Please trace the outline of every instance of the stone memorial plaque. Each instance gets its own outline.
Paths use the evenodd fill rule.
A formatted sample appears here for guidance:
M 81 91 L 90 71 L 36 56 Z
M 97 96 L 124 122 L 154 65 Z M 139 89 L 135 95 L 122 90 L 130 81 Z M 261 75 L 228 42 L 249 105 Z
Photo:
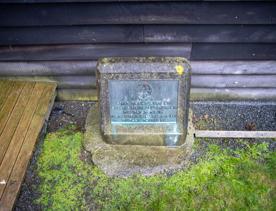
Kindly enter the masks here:
M 177 80 L 131 80 L 110 80 L 109 83 L 110 92 L 109 95 L 110 106 L 111 124 L 134 124 L 139 123 L 148 124 L 171 123 L 176 123 L 177 117 L 177 104 L 178 82 Z
M 168 145 L 173 146 L 182 144 L 185 138 L 187 129 L 188 107 L 188 98 L 190 86 L 190 69 L 188 64 L 185 59 L 179 58 L 106 58 L 99 61 L 97 75 L 98 79 L 101 119 L 101 128 L 103 133 L 109 142 L 115 144 L 130 144 L 153 145 Z

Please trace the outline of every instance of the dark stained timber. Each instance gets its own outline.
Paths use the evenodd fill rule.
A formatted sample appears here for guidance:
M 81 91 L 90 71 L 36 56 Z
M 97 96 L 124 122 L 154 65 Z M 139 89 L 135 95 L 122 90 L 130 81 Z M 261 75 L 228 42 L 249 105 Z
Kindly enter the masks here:
M 67 3 L 74 2 L 72 3 L 79 2 L 138 2 L 142 0 L 2 0 L 0 3 L 0 4 L 3 3 L 60 3 L 69 2 Z M 230 1 L 228 0 L 190 0 L 193 1 L 199 1 L 197 2 L 204 1 L 211 1 L 209 2 L 215 1 L 219 2 Z M 168 2 L 172 0 L 149 0 L 147 1 L 151 2 L 149 1 L 154 2 L 160 1 L 165 2 L 167 1 Z M 249 1 L 247 0 L 238 0 L 241 1 Z M 267 1 L 275 1 L 273 0 L 264 0 Z M 183 1 L 181 0 L 173 0 L 176 1 Z M 260 1 L 258 0 L 250 0 L 253 1 Z M 234 1 L 236 0 L 231 0 Z
M 8 27 L 0 28 L 0 45 L 17 45 L 50 44 L 71 44 L 94 43 L 143 43 L 143 26 L 133 25 L 94 25 L 92 26 L 64 26 L 42 27 Z
M 256 42 L 261 43 L 271 43 L 276 42 L 276 25 L 145 25 L 144 34 L 144 38 L 146 42 L 169 42 L 167 43 L 176 42 L 190 42 L 213 43 L 219 43 L 223 42 L 228 43 L 234 43 L 238 42 L 247 43 L 252 43 Z
M 131 2 L 97 3 L 83 3 L 79 4 L 75 3 L 43 4 L 0 4 L 0 26 L 40 26 L 63 25 L 78 25 L 101 24 L 276 24 L 276 2 L 196 2 L 180 1 L 178 2 Z
M 0 76 L 62 76 L 69 75 L 73 76 L 77 75 L 81 76 L 82 75 L 95 75 L 96 66 L 97 60 L 93 61 L 53 61 L 31 62 L 0 62 Z
M 276 75 L 196 75 L 192 77 L 192 87 L 197 88 L 250 88 L 276 88 Z
M 30 45 L 53 44 L 74 44 L 97 43 L 141 43 L 145 42 L 150 43 L 176 43 L 181 42 L 228 43 L 235 43 L 239 42 L 248 43 L 252 43 L 256 42 L 261 43 L 271 43 L 276 42 L 276 25 L 143 25 L 93 25 L 89 26 L 56 26 L 34 27 L 4 27 L 0 28 L 0 45 Z
M 198 43 L 194 43 L 192 49 L 191 60 L 276 60 L 276 44 L 273 43 L 269 44 L 248 44 L 244 43 L 232 44 L 218 44 Z
M 97 60 L 93 61 L 55 61 L 13 62 L 0 62 L 0 76 L 74 76 L 91 75 L 95 75 L 96 66 Z M 191 64 L 193 72 L 192 75 L 259 75 L 276 75 L 276 61 L 255 61 L 192 61 Z
M 239 43 L 235 44 L 229 43 L 216 44 L 216 43 L 211 44 L 205 43 L 194 43 L 192 49 L 191 57 L 190 58 L 191 44 L 173 43 L 175 44 L 130 44 L 126 45 L 122 44 L 113 44 L 65 45 L 42 46 L 0 47 L 0 61 L 41 61 L 50 60 L 54 61 L 71 60 L 94 60 L 103 57 L 126 56 L 124 57 L 135 56 L 182 56 L 192 60 L 276 60 L 276 44 L 253 44 Z
M 189 59 L 190 57 L 191 45 L 187 44 L 168 44 L 164 45 L 156 44 L 135 44 L 123 45 L 125 44 L 103 45 L 98 44 L 96 45 L 67 45 L 47 46 L 15 47 L 0 47 L 0 61 L 41 61 L 50 60 L 54 61 L 67 60 L 93 60 L 97 59 L 101 57 L 108 57 L 123 56 L 127 57 L 132 56 L 181 56 L 185 57 Z

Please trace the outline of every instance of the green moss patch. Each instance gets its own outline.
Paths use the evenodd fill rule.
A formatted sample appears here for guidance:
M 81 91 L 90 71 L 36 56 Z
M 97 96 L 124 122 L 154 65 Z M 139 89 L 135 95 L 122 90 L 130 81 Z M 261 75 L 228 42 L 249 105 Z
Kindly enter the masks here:
M 247 146 L 239 150 L 221 150 L 217 145 L 211 145 L 207 154 L 196 164 L 185 170 L 172 175 L 168 174 L 149 177 L 138 175 L 127 178 L 111 178 L 106 176 L 96 167 L 82 160 L 82 148 L 83 134 L 71 128 L 47 135 L 43 146 L 42 153 L 38 160 L 37 169 L 41 182 L 39 189 L 41 194 L 37 202 L 46 210 L 161 210 L 196 210 L 200 209 L 217 210 L 223 209 L 238 210 L 275 210 L 276 194 L 275 190 L 276 172 L 276 157 L 275 152 L 269 152 L 265 144 Z

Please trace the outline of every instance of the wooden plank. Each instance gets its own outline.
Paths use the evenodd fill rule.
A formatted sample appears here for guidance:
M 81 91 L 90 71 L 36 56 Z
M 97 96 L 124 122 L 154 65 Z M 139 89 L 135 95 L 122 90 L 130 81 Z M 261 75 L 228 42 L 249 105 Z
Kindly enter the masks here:
M 245 88 L 276 88 L 276 75 L 193 75 L 191 83 L 193 88 Z
M 182 1 L 180 2 L 139 2 L 93 3 L 81 3 L 83 4 L 73 3 L 45 4 L 0 4 L 0 26 L 29 26 L 62 25 L 78 25 L 101 24 L 276 24 L 276 6 L 275 2 L 196 2 Z
M 73 2 L 73 3 L 77 2 L 81 3 L 79 2 L 138 2 L 142 0 L 1 0 L 0 4 L 3 3 L 66 3 Z M 216 2 L 230 1 L 228 0 L 190 0 L 193 1 L 211 1 L 209 2 L 218 1 Z M 170 1 L 172 0 L 147 0 L 147 1 L 151 2 L 150 1 L 154 2 L 157 1 L 161 2 Z M 258 0 L 249 0 L 253 2 L 256 1 L 260 1 Z M 241 1 L 249 1 L 247 0 L 238 0 Z M 273 0 L 264 0 L 267 1 L 275 1 Z M 181 0 L 173 0 L 176 1 L 183 1 Z M 235 1 L 236 0 L 229 0 L 231 1 Z
M 219 131 L 201 130 L 196 130 L 195 132 L 195 136 L 198 138 L 276 138 L 276 131 Z
M 0 164 L 1 164 L 6 152 L 7 148 L 8 148 L 15 131 L 21 118 L 27 104 L 31 95 L 32 90 L 34 85 L 34 83 L 25 83 L 23 88 L 13 109 L 12 113 L 11 113 L 7 122 L 0 136 L 0 142 L 1 146 L 0 151 Z
M 244 43 L 236 44 L 220 44 L 198 43 L 194 43 L 192 49 L 191 60 L 276 60 L 276 44 L 248 44 Z
M 233 100 L 252 101 L 258 100 L 267 101 L 276 101 L 276 88 L 192 88 L 190 97 L 191 101 L 229 101 Z M 96 89 L 57 89 L 57 100 L 63 101 L 72 100 L 97 101 L 97 93 Z
M 1 135 L 8 120 L 18 99 L 22 90 L 24 86 L 24 83 L 22 82 L 15 82 L 12 90 L 10 90 L 10 92 L 7 98 L 0 111 L 0 135 Z
M 92 26 L 65 26 L 43 27 L 32 27 L 0 28 L 0 45 L 17 45 L 58 44 L 72 44 L 95 43 L 143 43 L 143 26 L 133 25 L 94 25 Z
M 5 181 L 7 182 L 12 170 L 17 157 L 19 152 L 21 148 L 25 137 L 32 119 L 40 98 L 45 87 L 45 85 L 44 84 L 36 83 L 33 89 L 34 90 L 30 90 L 31 94 L 31 96 L 26 107 L 14 134 L 7 150 L 4 158 L 0 166 L 0 181 Z M 6 185 L 2 184 L 4 185 L 0 185 L 0 200 L 3 193 L 6 186 Z
M 274 75 L 193 75 L 192 77 L 191 84 L 192 88 L 276 88 L 276 74 Z M 39 81 L 52 81 L 57 82 L 58 88 L 79 89 L 85 89 L 96 88 L 96 77 L 89 75 L 71 76 L 38 76 L 8 77 L 2 77 L 9 80 Z
M 7 92 L 10 86 L 14 85 L 13 84 L 8 82 L 9 81 L 1 80 L 0 81 L 0 99 L 5 97 L 7 94 Z
M 244 42 L 242 43 L 252 43 L 256 42 L 261 43 L 276 43 L 276 25 L 144 25 L 92 25 L 90 26 L 58 26 L 36 27 L 16 27 L 0 28 L 0 45 L 24 45 L 59 44 L 114 43 L 143 43 L 144 41 L 148 43 L 160 43 L 165 42 L 169 43 L 178 42 L 192 42 L 219 43 L 223 42 L 228 43 Z
M 276 75 L 276 61 L 193 61 L 191 62 L 192 70 L 192 74 L 195 75 L 199 74 L 200 75 L 223 75 L 227 74 L 242 75 L 244 74 L 249 75 L 253 74 L 254 75 Z M 3 71 L 3 68 L 0 70 Z M 1 64 L 0 62 L 0 66 L 1 68 Z
M 81 3 L 79 2 L 138 2 L 142 0 L 1 0 L 0 4 L 3 3 L 66 3 L 73 2 L 73 3 L 77 2 Z M 219 2 L 230 1 L 228 0 L 190 0 L 193 1 L 209 1 L 211 2 L 215 1 Z M 148 2 L 153 1 L 151 2 L 160 1 L 158 2 L 172 1 L 170 0 L 147 0 Z M 249 0 L 253 2 L 256 1 L 260 1 L 258 0 Z M 241 1 L 249 1 L 247 0 L 238 0 Z M 273 0 L 264 0 L 267 1 L 275 1 Z M 176 1 L 183 1 L 181 0 L 173 0 Z M 229 0 L 232 1 L 236 1 L 234 0 Z
M 52 106 L 53 100 L 53 94 L 56 87 L 52 85 L 47 85 L 40 99 L 39 104 L 32 119 L 31 123 L 25 138 L 24 142 L 17 159 L 12 172 L 8 181 L 4 192 L 1 199 L 2 207 L 3 210 L 11 210 L 19 190 L 23 179 L 25 174 L 25 172 L 32 154 L 33 149 L 42 127 L 45 120 L 46 113 L 49 113 L 49 108 L 51 104 Z
M 80 76 L 34 76 L 26 77 L 28 76 L 18 77 L 3 77 L 3 79 L 12 80 L 31 81 L 57 82 L 59 88 L 73 88 L 83 89 L 96 88 L 96 78 L 95 76 L 87 75 L 82 75 Z
M 0 62 L 0 76 L 55 76 L 72 75 L 70 76 L 77 75 L 95 75 L 97 60 L 93 61 L 53 61 L 31 62 Z
M 24 62 L 0 62 L 0 76 L 60 76 L 91 75 L 95 75 L 97 61 L 95 60 L 93 61 L 58 61 Z M 246 74 L 247 75 L 276 75 L 276 61 L 255 61 L 191 61 L 192 71 L 192 75 L 223 75 L 227 74 L 240 75 Z
M 2 107 L 5 103 L 6 102 L 6 98 L 7 98 L 9 94 L 11 89 L 12 89 L 13 85 L 14 85 L 13 82 L 8 81 L 0 80 L 0 112 L 2 108 Z M 1 68 L 0 70 L 1 72 Z
M 189 44 L 131 44 L 127 45 L 119 44 L 112 44 L 108 45 L 102 44 L 92 45 L 88 45 L 65 45 L 43 46 L 21 47 L 0 47 L 0 61 L 37 61 L 50 60 L 54 61 L 75 60 L 95 60 L 101 57 L 128 56 L 182 56 L 190 59 L 191 45 Z
M 175 42 L 190 42 L 213 43 L 255 43 L 253 42 L 262 43 L 275 43 L 276 39 L 276 25 L 144 25 L 144 40 L 149 43 L 156 42 L 166 42 L 170 43 Z
M 182 56 L 190 59 L 191 45 L 187 44 L 131 44 L 127 45 L 119 44 L 112 44 L 108 45 L 104 44 L 99 44 L 93 45 L 87 44 L 89 45 L 68 45 L 46 46 L 16 47 L 0 47 L 0 61 L 41 61 L 50 60 L 54 61 L 75 60 L 95 60 L 100 57 L 119 56 Z M 220 44 L 194 43 L 192 50 L 191 60 L 276 60 L 276 44 Z
M 256 101 L 254 100 L 271 101 L 275 101 L 276 99 L 276 89 L 274 88 L 192 88 L 191 91 L 191 100 L 194 101 L 208 101 L 206 100 L 214 101 L 212 100 L 219 101 L 223 101 L 240 100 L 244 101 L 245 100 Z

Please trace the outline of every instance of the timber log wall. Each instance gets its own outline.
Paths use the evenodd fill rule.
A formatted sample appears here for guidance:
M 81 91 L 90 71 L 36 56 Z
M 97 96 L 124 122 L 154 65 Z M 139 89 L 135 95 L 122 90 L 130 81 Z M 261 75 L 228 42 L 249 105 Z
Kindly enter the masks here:
M 96 61 L 99 57 L 110 56 L 184 56 L 191 60 L 193 71 L 191 96 L 193 100 L 276 100 L 276 2 L 269 1 L 157 1 L 81 0 L 0 0 L 0 77 L 11 79 L 44 80 L 53 80 L 58 82 L 58 96 L 60 100 L 96 100 L 95 71 Z

